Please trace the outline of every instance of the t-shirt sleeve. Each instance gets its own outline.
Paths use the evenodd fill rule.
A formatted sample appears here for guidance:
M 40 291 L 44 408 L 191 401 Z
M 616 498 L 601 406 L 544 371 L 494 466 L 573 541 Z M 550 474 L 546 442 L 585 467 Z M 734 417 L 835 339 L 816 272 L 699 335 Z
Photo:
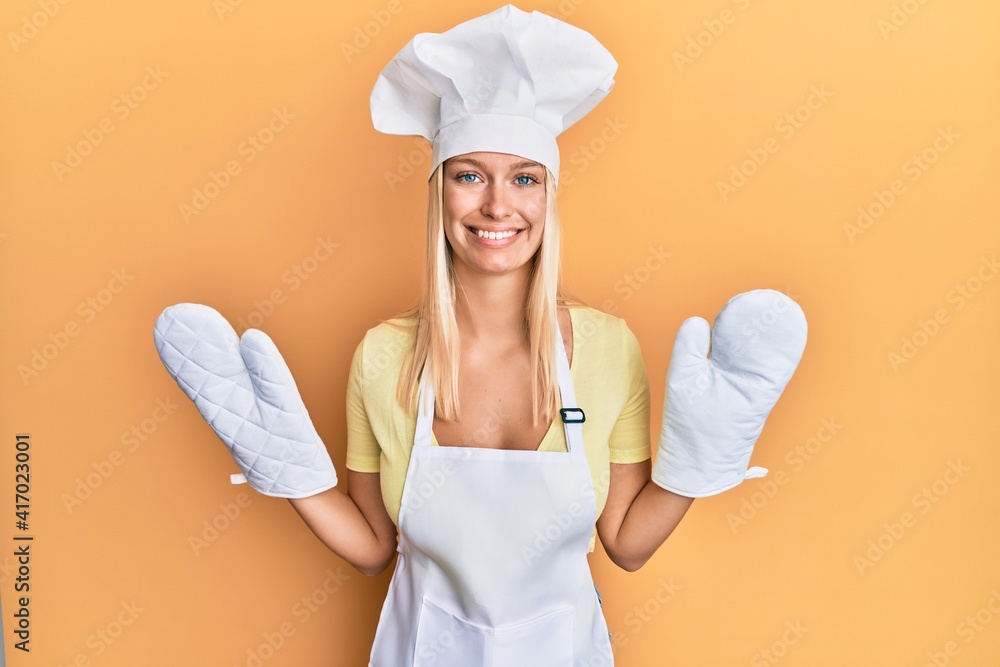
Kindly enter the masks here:
M 621 351 L 622 355 L 621 364 L 627 368 L 628 377 L 626 402 L 612 429 L 609 439 L 610 463 L 636 463 L 651 458 L 650 435 L 650 389 L 640 346 L 634 334 L 622 319 Z
M 347 428 L 346 467 L 351 470 L 362 472 L 380 472 L 380 448 L 371 427 L 363 399 L 364 353 L 364 338 L 355 350 L 350 369 L 346 397 L 346 418 Z

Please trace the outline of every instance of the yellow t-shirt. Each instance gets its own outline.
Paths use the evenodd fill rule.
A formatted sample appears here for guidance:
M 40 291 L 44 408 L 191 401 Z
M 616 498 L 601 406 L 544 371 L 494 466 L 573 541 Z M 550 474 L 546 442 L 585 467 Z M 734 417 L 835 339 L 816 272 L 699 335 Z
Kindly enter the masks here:
M 577 405 L 584 410 L 586 418 L 582 425 L 585 452 L 591 471 L 599 517 L 606 503 L 611 463 L 637 463 L 650 458 L 650 392 L 641 351 L 636 337 L 622 319 L 590 307 L 571 306 L 573 348 L 570 369 Z M 384 322 L 368 330 L 356 350 L 352 361 L 346 398 L 348 435 L 346 461 L 347 468 L 361 472 L 379 472 L 382 496 L 387 511 L 398 528 L 398 513 L 416 425 L 416 414 L 407 412 L 395 397 L 404 357 L 414 340 L 416 318 L 393 318 L 387 321 L 406 327 L 400 330 Z M 568 451 L 561 417 L 557 414 L 539 447 L 539 451 Z M 596 528 L 590 536 L 589 551 L 594 551 Z M 432 446 L 438 446 L 437 440 L 432 436 Z

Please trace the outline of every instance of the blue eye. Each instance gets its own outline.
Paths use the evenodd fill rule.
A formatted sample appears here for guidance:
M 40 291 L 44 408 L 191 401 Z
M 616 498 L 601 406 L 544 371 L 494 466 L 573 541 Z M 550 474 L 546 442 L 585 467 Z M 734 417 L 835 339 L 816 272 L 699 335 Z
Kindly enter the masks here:
M 515 183 L 522 187 L 527 187 L 540 182 L 534 176 L 528 175 L 521 175 L 515 178 Z M 474 183 L 479 179 L 478 175 L 472 172 L 466 172 L 457 175 L 455 177 L 458 182 L 466 184 L 470 184 Z

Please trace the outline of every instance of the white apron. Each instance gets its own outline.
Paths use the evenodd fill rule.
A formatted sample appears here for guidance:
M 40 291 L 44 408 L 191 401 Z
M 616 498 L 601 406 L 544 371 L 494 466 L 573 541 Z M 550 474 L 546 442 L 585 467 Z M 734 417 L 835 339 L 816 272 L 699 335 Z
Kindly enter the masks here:
M 429 362 L 421 374 L 416 429 L 399 511 L 397 561 L 375 634 L 369 667 L 602 667 L 613 665 L 611 643 L 587 559 L 590 534 L 596 523 L 596 502 L 582 437 L 583 410 L 577 409 L 569 365 L 561 335 L 557 335 L 558 376 L 568 453 L 431 445 L 434 404 L 434 387 L 427 381 Z

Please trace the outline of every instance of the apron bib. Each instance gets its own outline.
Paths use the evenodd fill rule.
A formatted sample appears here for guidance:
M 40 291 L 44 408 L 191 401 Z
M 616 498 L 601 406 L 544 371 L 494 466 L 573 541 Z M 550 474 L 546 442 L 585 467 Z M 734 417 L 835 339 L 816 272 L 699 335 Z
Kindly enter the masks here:
M 614 664 L 609 635 L 587 560 L 589 538 L 596 521 L 596 502 L 582 437 L 583 412 L 576 405 L 571 375 L 561 335 L 557 335 L 557 369 L 568 452 L 553 452 L 431 445 L 435 393 L 428 376 L 429 361 L 421 374 L 416 429 L 399 510 L 397 560 L 375 634 L 369 667 L 606 667 Z

